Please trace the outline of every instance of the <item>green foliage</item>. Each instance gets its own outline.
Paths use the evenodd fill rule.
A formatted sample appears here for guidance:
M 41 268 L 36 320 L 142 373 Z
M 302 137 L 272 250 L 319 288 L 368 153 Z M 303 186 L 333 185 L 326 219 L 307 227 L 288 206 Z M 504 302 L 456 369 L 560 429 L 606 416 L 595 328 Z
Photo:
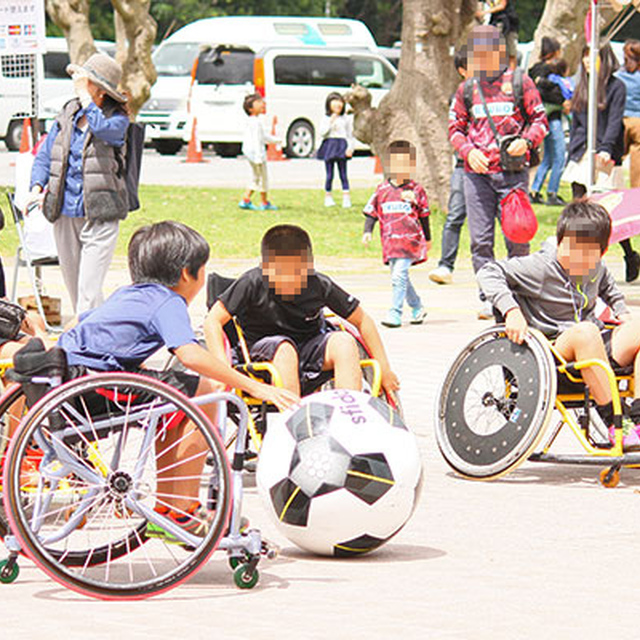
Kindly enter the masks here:
M 527 42 L 532 40 L 536 28 L 544 10 L 545 3 L 540 0 L 515 0 L 516 4 L 516 8 L 520 22 L 519 37 L 519 42 Z

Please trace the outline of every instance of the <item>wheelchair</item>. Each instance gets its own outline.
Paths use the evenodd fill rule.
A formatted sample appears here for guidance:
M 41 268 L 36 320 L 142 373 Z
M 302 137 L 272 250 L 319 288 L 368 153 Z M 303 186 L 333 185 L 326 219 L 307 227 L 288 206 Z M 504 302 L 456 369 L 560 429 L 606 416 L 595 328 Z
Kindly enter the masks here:
M 243 401 L 232 393 L 214 393 L 190 399 L 168 385 L 143 375 L 128 373 L 96 373 L 68 380 L 65 353 L 57 348 L 47 351 L 32 349 L 9 375 L 17 382 L 0 398 L 0 416 L 12 416 L 0 423 L 6 429 L 11 420 L 20 420 L 3 453 L 3 506 L 7 516 L 2 533 L 10 556 L 0 563 L 0 582 L 12 583 L 19 575 L 18 558 L 22 553 L 57 582 L 79 593 L 107 600 L 140 599 L 166 591 L 187 580 L 205 564 L 216 549 L 226 551 L 238 588 L 253 588 L 259 580 L 258 564 L 262 556 L 274 557 L 275 553 L 256 529 L 247 529 L 240 519 L 243 495 L 242 473 L 248 414 Z M 239 418 L 239 433 L 231 465 L 218 432 L 200 407 L 212 403 L 218 408 L 218 419 L 224 419 L 224 408 L 232 405 Z M 205 528 L 202 534 L 178 526 L 169 516 L 169 510 L 190 516 Z M 206 516 L 185 511 L 176 500 L 197 500 L 206 510 Z
M 270 362 L 256 362 L 251 360 L 248 347 L 241 327 L 234 317 L 224 328 L 229 357 L 235 352 L 238 361 L 233 365 L 237 370 L 256 380 L 281 387 L 283 383 L 276 367 Z M 373 358 L 357 330 L 346 321 L 327 313 L 326 318 L 331 330 L 349 332 L 355 339 L 359 350 L 364 389 L 373 396 L 382 397 L 388 405 L 401 414 L 402 410 L 398 399 L 388 396 L 381 386 L 381 370 L 378 362 Z M 274 407 L 241 391 L 237 392 L 249 409 L 249 420 L 248 431 L 253 449 L 258 453 L 266 428 L 268 414 L 278 410 Z M 207 277 L 207 309 L 211 309 L 220 296 L 236 280 L 213 272 Z M 303 385 L 302 395 L 307 395 L 314 392 L 334 388 L 333 372 L 327 370 L 309 384 Z M 225 441 L 228 447 L 235 443 L 236 433 L 232 427 L 225 432 Z M 231 416 L 233 420 L 235 413 L 231 407 Z M 170 366 L 176 366 L 175 358 Z M 248 452 L 251 457 L 254 452 Z
M 622 402 L 634 395 L 633 366 L 614 371 L 608 362 L 597 360 L 566 362 L 543 333 L 530 328 L 523 344 L 517 345 L 508 339 L 502 324 L 487 329 L 471 340 L 456 357 L 442 384 L 437 398 L 435 422 L 437 443 L 445 460 L 455 472 L 465 478 L 475 480 L 493 480 L 511 472 L 526 460 L 530 461 L 602 466 L 600 481 L 605 487 L 614 487 L 619 483 L 621 467 L 632 467 L 640 464 L 640 453 L 622 452 Z M 611 439 L 607 428 L 596 411 L 580 373 L 585 367 L 598 367 L 606 373 L 613 398 L 615 438 Z M 585 452 L 574 454 L 551 453 L 551 449 L 563 428 L 571 431 Z M 548 428 L 555 418 L 555 426 Z

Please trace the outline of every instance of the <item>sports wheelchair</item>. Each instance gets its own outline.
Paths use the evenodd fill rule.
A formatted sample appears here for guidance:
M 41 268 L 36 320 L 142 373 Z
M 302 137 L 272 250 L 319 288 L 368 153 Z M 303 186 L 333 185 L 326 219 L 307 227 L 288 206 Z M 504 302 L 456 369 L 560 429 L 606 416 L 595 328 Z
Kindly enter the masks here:
M 270 362 L 252 362 L 242 329 L 234 317 L 224 328 L 227 343 L 229 358 L 234 352 L 239 360 L 234 364 L 235 368 L 256 380 L 282 387 L 282 380 L 276 367 Z M 367 347 L 356 329 L 346 321 L 331 315 L 326 315 L 331 330 L 349 332 L 355 339 L 358 347 L 364 387 L 371 395 L 383 397 L 387 403 L 396 410 L 402 412 L 398 399 L 388 396 L 382 387 L 380 365 L 371 355 Z M 249 409 L 249 421 L 248 430 L 253 448 L 258 452 L 266 429 L 268 413 L 275 412 L 277 408 L 238 390 L 239 396 L 243 399 Z M 236 280 L 213 272 L 209 275 L 207 281 L 207 309 L 211 309 L 220 296 Z M 315 378 L 311 384 L 303 385 L 302 394 L 307 395 L 316 391 L 334 388 L 333 371 L 326 371 Z M 225 442 L 229 444 L 235 440 L 235 432 L 230 428 L 225 435 Z M 231 406 L 232 418 L 234 412 Z
M 17 382 L 0 399 L 0 427 L 12 434 L 2 454 L 5 521 L 0 516 L 0 532 L 11 555 L 0 564 L 0 582 L 9 583 L 18 578 L 18 554 L 24 554 L 56 581 L 77 592 L 102 599 L 138 599 L 161 593 L 185 581 L 202 567 L 216 549 L 226 550 L 237 587 L 252 588 L 259 580 L 257 565 L 262 556 L 274 557 L 275 552 L 256 529 L 247 529 L 240 516 L 243 494 L 242 473 L 248 418 L 244 402 L 232 393 L 214 393 L 190 399 L 164 383 L 141 375 L 126 373 L 99 373 L 67 380 L 66 354 L 57 348 L 44 352 L 40 344 L 15 357 L 15 370 L 8 374 Z M 220 436 L 200 407 L 216 403 L 219 420 L 227 406 L 233 406 L 238 417 L 239 431 L 231 466 Z M 178 526 L 169 515 L 169 508 L 182 515 L 189 515 L 203 527 L 204 534 Z M 197 500 L 206 510 L 205 515 L 185 511 L 175 500 Z
M 445 460 L 459 475 L 472 480 L 492 480 L 509 473 L 525 461 L 604 466 L 599 478 L 606 488 L 618 485 L 621 467 L 640 465 L 640 453 L 624 453 L 622 445 L 622 402 L 634 394 L 633 366 L 614 371 L 608 362 L 593 360 L 567 363 L 544 334 L 530 328 L 523 344 L 518 345 L 508 340 L 503 324 L 485 330 L 467 344 L 453 362 L 442 384 L 437 400 L 435 421 L 437 442 Z M 612 442 L 607 428 L 596 411 L 580 373 L 585 367 L 599 367 L 607 374 L 613 400 L 615 436 Z M 554 454 L 550 450 L 564 426 L 571 431 L 585 452 L 580 454 Z M 553 429 L 546 429 L 555 415 L 557 421 Z

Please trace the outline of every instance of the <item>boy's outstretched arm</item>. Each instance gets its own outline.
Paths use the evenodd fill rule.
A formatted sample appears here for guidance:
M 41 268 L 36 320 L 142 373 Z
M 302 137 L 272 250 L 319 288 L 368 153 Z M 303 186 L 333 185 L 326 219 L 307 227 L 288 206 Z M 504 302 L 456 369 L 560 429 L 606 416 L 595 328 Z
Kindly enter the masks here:
M 380 335 L 372 318 L 359 305 L 351 315 L 345 319 L 358 329 L 373 358 L 378 361 L 381 368 L 382 378 L 382 385 L 386 392 L 390 395 L 395 398 L 395 392 L 401 387 L 397 376 L 392 370 L 383 344 Z

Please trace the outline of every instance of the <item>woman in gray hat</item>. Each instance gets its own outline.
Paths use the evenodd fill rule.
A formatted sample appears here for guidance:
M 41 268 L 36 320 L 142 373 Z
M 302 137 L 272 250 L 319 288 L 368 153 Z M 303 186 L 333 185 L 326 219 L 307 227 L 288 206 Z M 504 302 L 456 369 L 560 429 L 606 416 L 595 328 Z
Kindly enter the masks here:
M 78 315 L 102 303 L 102 286 L 116 246 L 120 221 L 128 214 L 128 204 L 125 177 L 125 143 L 129 120 L 125 97 L 117 90 L 122 74 L 121 66 L 106 54 L 96 53 L 90 57 L 82 67 L 73 64 L 66 67 L 73 80 L 76 97 L 65 104 L 35 158 L 31 178 L 31 201 L 41 201 L 45 217 L 52 223 L 63 277 L 75 311 Z

